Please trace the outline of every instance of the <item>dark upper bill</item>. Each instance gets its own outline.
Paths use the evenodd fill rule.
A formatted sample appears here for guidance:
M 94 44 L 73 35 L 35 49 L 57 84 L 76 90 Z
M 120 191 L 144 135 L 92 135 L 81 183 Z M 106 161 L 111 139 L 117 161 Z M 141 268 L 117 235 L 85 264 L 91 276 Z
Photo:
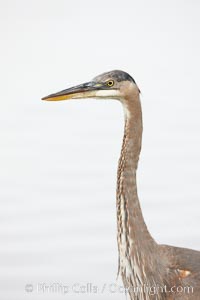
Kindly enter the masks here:
M 88 82 L 83 84 L 67 89 L 66 89 L 56 93 L 48 95 L 48 96 L 42 98 L 42 100 L 51 101 L 58 101 L 70 99 L 86 98 L 90 97 L 94 97 L 96 96 L 96 92 L 102 88 L 102 85 L 95 82 Z

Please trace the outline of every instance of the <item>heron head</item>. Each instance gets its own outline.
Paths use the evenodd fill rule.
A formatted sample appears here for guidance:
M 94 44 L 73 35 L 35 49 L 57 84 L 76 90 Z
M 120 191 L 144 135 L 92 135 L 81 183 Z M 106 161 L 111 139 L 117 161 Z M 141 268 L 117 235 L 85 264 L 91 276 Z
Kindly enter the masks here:
M 133 78 L 127 73 L 119 70 L 114 70 L 116 71 L 107 72 L 100 75 L 96 77 L 91 81 L 80 85 L 75 86 L 47 96 L 41 99 L 48 101 L 56 101 L 74 99 L 90 98 L 105 99 L 116 99 L 122 101 L 128 97 L 129 93 L 138 93 L 140 92 Z

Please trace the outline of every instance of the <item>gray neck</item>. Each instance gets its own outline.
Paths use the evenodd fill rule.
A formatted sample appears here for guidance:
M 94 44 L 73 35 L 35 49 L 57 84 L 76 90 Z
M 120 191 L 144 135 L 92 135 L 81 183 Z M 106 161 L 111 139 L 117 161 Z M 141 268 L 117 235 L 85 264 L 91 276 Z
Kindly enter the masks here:
M 141 147 L 142 135 L 142 115 L 139 95 L 127 101 L 124 99 L 125 125 L 123 143 L 118 167 L 117 190 L 117 213 L 118 235 L 118 243 L 120 263 L 120 271 L 124 282 L 126 286 L 129 284 L 125 281 L 131 278 L 132 285 L 140 285 L 149 280 L 146 275 L 150 271 L 146 269 L 154 263 L 154 259 L 157 251 L 156 244 L 149 233 L 145 224 L 140 206 L 137 192 L 136 173 Z
M 140 100 L 138 95 L 138 98 L 134 98 L 129 105 L 124 105 L 125 124 L 124 135 L 120 158 L 118 168 L 117 195 L 118 213 L 122 214 L 120 204 L 122 200 L 125 202 L 126 218 L 127 225 L 130 227 L 131 231 L 126 232 L 127 236 L 131 234 L 131 238 L 137 239 L 134 241 L 140 243 L 140 239 L 148 238 L 147 242 L 152 240 L 145 224 L 139 202 L 137 191 L 136 174 L 139 157 L 141 149 L 142 135 L 142 116 Z

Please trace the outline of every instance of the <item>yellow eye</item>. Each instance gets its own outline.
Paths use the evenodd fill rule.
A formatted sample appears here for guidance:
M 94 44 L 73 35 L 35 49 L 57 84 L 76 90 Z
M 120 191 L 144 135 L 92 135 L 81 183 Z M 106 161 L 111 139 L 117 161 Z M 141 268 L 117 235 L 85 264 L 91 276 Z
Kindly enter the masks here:
M 112 87 L 114 85 L 114 81 L 112 80 L 110 80 L 106 82 L 106 85 L 110 87 Z

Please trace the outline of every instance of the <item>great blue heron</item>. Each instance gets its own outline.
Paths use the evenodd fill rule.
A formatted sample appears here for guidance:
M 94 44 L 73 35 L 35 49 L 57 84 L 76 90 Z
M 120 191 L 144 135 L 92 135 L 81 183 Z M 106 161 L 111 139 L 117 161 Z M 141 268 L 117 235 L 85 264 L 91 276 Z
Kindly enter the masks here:
M 124 109 L 125 123 L 124 136 L 118 168 L 117 179 L 117 222 L 118 236 L 117 236 L 119 256 L 119 270 L 125 287 L 128 291 L 131 299 L 144 300 L 154 299 L 158 300 L 163 299 L 200 299 L 200 252 L 193 250 L 171 246 L 157 244 L 150 234 L 144 221 L 137 193 L 136 174 L 140 151 L 141 151 L 142 131 L 142 115 L 140 99 L 140 91 L 134 79 L 125 72 L 116 70 L 110 72 L 104 73 L 96 77 L 92 81 L 55 93 L 43 98 L 43 100 L 52 101 L 87 98 L 116 99 L 122 103 Z

